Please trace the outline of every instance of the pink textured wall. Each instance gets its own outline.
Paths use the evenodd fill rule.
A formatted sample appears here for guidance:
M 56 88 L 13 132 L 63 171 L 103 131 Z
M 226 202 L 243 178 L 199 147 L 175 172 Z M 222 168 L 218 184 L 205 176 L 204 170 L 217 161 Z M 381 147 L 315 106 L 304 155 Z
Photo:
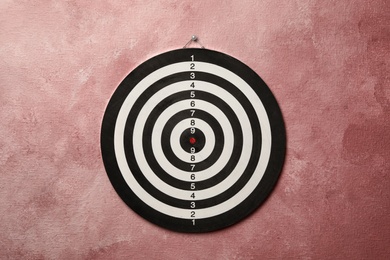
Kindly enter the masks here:
M 157 259 L 389 259 L 390 248 L 390 4 L 387 0 L 346 0 L 332 1 L 312 0 L 277 1 L 271 0 L 209 1 L 156 0 L 112 1 L 36 1 L 2 0 L 0 7 L 0 259 L 11 259 Z M 196 235 L 176 233 L 154 226 L 131 211 L 118 197 L 107 178 L 100 155 L 100 129 L 102 117 L 109 98 L 123 78 L 136 66 L 156 54 L 184 46 L 192 34 L 197 34 L 206 47 L 227 53 L 245 62 L 265 80 L 278 100 L 284 115 L 288 139 L 286 163 L 277 187 L 264 205 L 248 218 L 233 227 L 212 233 Z

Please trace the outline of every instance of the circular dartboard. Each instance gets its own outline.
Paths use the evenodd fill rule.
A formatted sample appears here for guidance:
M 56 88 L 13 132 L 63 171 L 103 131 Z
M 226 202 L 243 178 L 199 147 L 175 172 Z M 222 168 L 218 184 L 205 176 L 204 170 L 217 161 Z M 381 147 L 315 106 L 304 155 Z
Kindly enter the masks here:
M 147 60 L 131 72 L 120 84 L 111 98 L 104 114 L 101 135 L 101 145 L 103 161 L 109 178 L 114 188 L 125 203 L 142 217 L 162 227 L 181 232 L 205 232 L 224 228 L 240 221 L 256 209 L 270 194 L 280 174 L 284 162 L 286 141 L 284 125 L 281 112 L 275 99 L 268 87 L 256 73 L 240 61 L 225 54 L 205 49 L 180 49 L 164 53 Z

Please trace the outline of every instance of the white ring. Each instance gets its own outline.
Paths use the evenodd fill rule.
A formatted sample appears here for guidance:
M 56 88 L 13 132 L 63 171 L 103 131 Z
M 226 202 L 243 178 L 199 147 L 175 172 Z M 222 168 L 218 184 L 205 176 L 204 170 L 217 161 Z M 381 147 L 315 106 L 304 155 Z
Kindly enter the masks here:
M 142 138 L 139 138 L 143 133 L 146 120 L 153 108 L 152 104 L 158 104 L 160 99 L 164 99 L 166 94 L 171 94 L 176 89 L 183 89 L 178 85 L 188 85 L 185 83 L 180 82 L 168 86 L 160 90 L 147 101 L 141 110 L 134 125 L 133 142 L 134 155 L 141 171 L 150 183 L 164 193 L 174 198 L 187 198 L 191 191 L 179 189 L 171 186 L 163 181 L 156 175 L 153 172 L 146 160 L 142 144 Z M 244 110 L 239 103 L 230 93 L 216 85 L 206 82 L 200 82 L 196 85 L 198 90 L 207 91 L 213 94 L 216 94 L 224 100 L 230 99 L 230 106 L 235 108 L 243 116 L 238 118 L 243 132 L 243 152 L 236 166 L 235 174 L 231 174 L 221 182 L 214 186 L 207 189 L 197 191 L 197 200 L 206 199 L 217 195 L 234 185 L 241 175 L 240 171 L 245 169 L 250 158 L 252 147 L 252 133 L 249 119 Z M 208 179 L 218 173 L 227 163 L 233 151 L 233 146 L 234 142 L 225 142 L 225 146 L 219 159 L 209 168 L 197 173 L 195 181 L 200 181 Z M 154 155 L 160 166 L 164 166 L 166 171 L 170 171 L 170 175 L 174 176 L 175 178 L 191 182 L 191 176 L 192 172 L 183 171 L 171 165 L 164 155 L 162 149 L 153 149 Z M 202 110 L 209 111 L 218 114 L 214 117 L 219 119 L 222 125 L 224 125 L 225 139 L 234 139 L 233 132 L 228 120 L 224 114 L 211 103 L 201 100 L 196 100 Z M 188 108 L 188 101 L 183 100 L 176 103 L 176 106 L 170 106 L 162 113 L 166 115 L 158 117 L 165 120 L 178 111 Z M 157 148 L 161 143 L 161 139 L 157 138 L 151 141 Z M 155 126 L 161 131 L 165 124 L 156 121 Z
M 163 169 L 172 176 L 180 180 L 192 182 L 191 175 L 194 172 L 179 169 L 170 163 L 164 154 L 161 145 L 161 133 L 168 119 L 178 111 L 185 110 L 188 106 L 189 100 L 182 100 L 164 110 L 156 121 L 152 134 L 152 149 L 155 156 L 156 160 Z M 196 172 L 196 181 L 202 181 L 212 177 L 222 170 L 227 163 L 233 152 L 233 148 L 234 142 L 232 141 L 224 145 L 221 155 L 213 165 L 204 170 Z M 210 111 L 213 116 L 218 119 L 223 131 L 225 140 L 227 139 L 234 140 L 234 136 L 232 128 L 225 114 L 214 105 L 202 100 L 195 100 L 197 107 L 205 111 Z M 143 130 L 145 116 L 151 113 L 147 110 L 140 112 L 140 116 L 138 117 L 134 127 L 134 136 L 141 134 Z M 138 154 L 139 151 L 139 157 L 144 154 L 138 138 L 134 138 L 134 152 Z M 145 174 L 150 182 L 156 187 L 162 187 L 159 185 L 165 185 L 149 174 Z M 151 172 L 153 171 L 146 166 L 141 169 L 142 172 L 146 171 Z M 173 86 L 172 88 L 177 88 L 177 86 Z M 171 89 L 171 86 L 166 87 Z M 147 104 L 143 107 L 148 107 Z M 153 99 L 151 102 L 155 102 Z M 166 189 L 160 189 L 163 191 Z
M 203 161 L 209 157 L 213 150 L 215 146 L 215 136 L 214 132 L 210 126 L 206 122 L 199 118 L 194 118 L 196 121 L 196 125 L 191 126 L 191 122 L 192 118 L 188 118 L 181 121 L 173 128 L 170 136 L 170 140 L 171 148 L 176 157 L 181 160 L 190 164 L 199 163 Z M 196 128 L 202 131 L 205 137 L 205 143 L 203 148 L 199 151 L 193 154 L 183 149 L 180 142 L 180 137 L 182 133 L 186 130 L 192 127 Z M 195 155 L 194 159 L 192 162 L 191 157 L 193 155 Z
M 200 219 L 212 217 L 228 211 L 240 204 L 253 192 L 260 182 L 267 167 L 270 155 L 272 140 L 270 124 L 266 111 L 261 101 L 253 89 L 241 78 L 227 69 L 213 64 L 202 62 L 196 62 L 196 71 L 200 71 L 213 74 L 218 75 L 227 80 L 240 89 L 253 106 L 259 120 L 262 134 L 262 144 L 260 157 L 252 176 L 242 189 L 229 199 L 217 205 L 202 209 L 195 209 L 196 213 L 196 219 Z M 191 62 L 179 62 L 163 67 L 149 74 L 135 86 L 126 98 L 118 114 L 115 126 L 114 141 L 115 156 L 116 156 L 119 168 L 127 184 L 136 195 L 145 203 L 157 211 L 169 216 L 185 219 L 191 219 L 190 214 L 191 210 L 178 208 L 163 203 L 149 194 L 140 185 L 134 177 L 130 170 L 126 160 L 123 144 L 124 130 L 128 114 L 138 97 L 153 83 L 165 76 L 175 73 L 185 71 L 183 68 L 188 68 Z M 184 191 L 176 189 L 179 193 L 181 199 L 190 198 L 191 191 Z M 253 145 L 244 134 L 244 147 Z M 213 192 L 207 191 L 206 195 L 210 195 Z M 225 100 L 230 104 L 232 100 Z M 237 115 L 239 119 L 244 116 Z M 231 175 L 237 170 L 234 169 Z M 197 194 L 201 192 L 196 190 Z

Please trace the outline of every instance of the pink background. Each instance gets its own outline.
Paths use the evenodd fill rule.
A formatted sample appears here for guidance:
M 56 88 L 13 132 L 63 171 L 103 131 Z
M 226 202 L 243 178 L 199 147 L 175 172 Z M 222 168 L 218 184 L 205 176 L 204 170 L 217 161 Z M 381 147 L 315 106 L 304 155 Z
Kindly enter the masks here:
M 150 0 L 118 1 L 43 1 L 1 0 L 0 7 L 0 251 L 0 259 L 146 259 L 387 259 L 390 253 L 390 28 L 390 1 L 344 0 L 334 1 L 312 0 L 277 1 L 273 0 L 207 1 Z M 207 48 L 227 53 L 246 63 L 264 79 L 278 100 L 285 119 L 288 141 L 286 163 L 278 184 L 267 202 L 252 215 L 233 227 L 208 234 L 181 234 L 162 229 L 144 220 L 128 208 L 118 197 L 107 178 L 100 155 L 100 130 L 102 117 L 108 101 L 117 86 L 132 69 L 154 55 L 183 46 L 195 33 Z

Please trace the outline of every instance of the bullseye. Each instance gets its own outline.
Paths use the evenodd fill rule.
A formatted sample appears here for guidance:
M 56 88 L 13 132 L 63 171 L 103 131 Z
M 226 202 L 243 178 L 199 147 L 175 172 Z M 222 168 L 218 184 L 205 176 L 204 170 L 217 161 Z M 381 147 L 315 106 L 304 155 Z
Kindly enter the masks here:
M 192 137 L 189 138 L 189 142 L 192 146 L 193 145 L 197 142 L 196 138 Z
M 284 161 L 286 141 L 283 119 L 279 106 L 268 87 L 256 73 L 237 59 L 222 53 L 205 49 L 180 49 L 158 55 L 142 63 L 122 81 L 108 103 L 103 120 L 101 134 L 101 148 L 105 169 L 114 188 L 123 201 L 138 214 L 157 225 L 179 232 L 208 232 L 227 227 L 243 219 L 258 208 L 270 194 L 280 175 Z

